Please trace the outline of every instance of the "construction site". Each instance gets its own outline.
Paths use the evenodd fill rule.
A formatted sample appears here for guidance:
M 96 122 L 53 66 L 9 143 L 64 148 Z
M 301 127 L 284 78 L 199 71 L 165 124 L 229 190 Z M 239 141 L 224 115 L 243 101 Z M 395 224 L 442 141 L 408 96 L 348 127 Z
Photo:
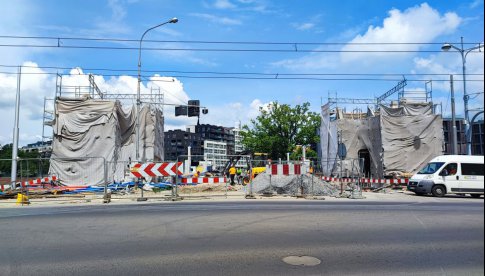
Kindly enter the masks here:
M 321 107 L 321 127 L 320 132 L 322 169 L 323 175 L 345 177 L 359 175 L 370 178 L 408 178 L 421 167 L 434 157 L 443 154 L 443 123 L 439 106 L 432 102 L 432 82 L 426 82 L 425 91 L 405 91 L 406 79 L 404 79 L 394 87 L 381 96 L 374 99 L 352 99 L 329 97 L 327 103 Z M 351 112 L 347 112 L 346 105 L 354 106 Z M 359 160 L 358 165 L 353 164 L 353 160 Z
M 51 99 L 44 99 L 43 139 L 52 140 L 52 153 L 48 161 L 49 165 L 48 171 L 33 182 L 18 182 L 18 186 L 39 194 L 48 193 L 102 193 L 105 199 L 111 193 L 128 194 L 139 193 L 143 199 L 143 192 L 163 191 L 172 199 L 220 191 L 225 196 L 239 190 L 247 197 L 252 197 L 256 194 L 264 195 L 317 196 L 338 196 L 349 190 L 351 195 L 359 197 L 363 188 L 382 188 L 386 183 L 365 184 L 364 179 L 407 179 L 424 164 L 443 152 L 443 137 L 442 120 L 438 106 L 432 102 L 432 81 L 426 82 L 424 91 L 405 91 L 406 78 L 381 96 L 373 99 L 352 99 L 329 96 L 327 102 L 321 106 L 321 116 L 319 156 L 318 160 L 289 160 L 262 163 L 240 152 L 237 160 L 244 156 L 245 163 L 238 166 L 243 168 L 246 181 L 238 186 L 228 185 L 227 171 L 231 164 L 241 164 L 228 154 L 221 152 L 222 159 L 226 164 L 224 170 L 214 172 L 210 160 L 202 160 L 208 156 L 178 156 L 176 160 L 164 160 L 164 92 L 151 87 L 150 93 L 130 94 L 103 92 L 97 87 L 94 75 L 82 75 L 84 85 L 73 85 L 62 75 L 57 75 L 55 96 Z M 298 166 L 298 172 L 279 171 L 271 166 Z M 192 167 L 191 158 L 199 160 L 199 169 Z M 50 181 L 41 181 L 45 177 Z

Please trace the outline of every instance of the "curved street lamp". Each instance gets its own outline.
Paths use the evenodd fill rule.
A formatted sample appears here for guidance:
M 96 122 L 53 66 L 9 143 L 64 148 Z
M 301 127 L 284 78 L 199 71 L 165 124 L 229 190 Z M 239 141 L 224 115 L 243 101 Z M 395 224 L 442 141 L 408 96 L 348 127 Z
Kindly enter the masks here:
M 451 48 L 457 51 L 461 54 L 462 60 L 462 67 L 463 89 L 464 96 L 463 98 L 464 102 L 465 114 L 465 122 L 466 120 L 465 129 L 465 137 L 466 143 L 467 155 L 471 155 L 471 144 L 470 125 L 469 116 L 468 103 L 469 97 L 466 90 L 466 58 L 469 53 L 474 50 L 479 49 L 484 46 L 479 44 L 479 45 L 468 49 L 464 49 L 463 42 L 463 37 L 461 37 L 461 48 L 457 47 L 452 44 L 448 43 L 443 44 L 441 48 L 444 51 L 449 51 Z
M 136 115 L 137 116 L 136 123 L 136 131 L 137 135 L 136 140 L 136 161 L 138 162 L 140 158 L 139 154 L 140 132 L 140 124 L 139 117 L 141 109 L 140 89 L 141 81 L 141 55 L 142 43 L 143 39 L 148 32 L 154 29 L 169 23 L 177 23 L 178 19 L 174 17 L 174 18 L 150 28 L 145 31 L 142 35 L 139 41 L 139 45 L 138 66 L 138 76 L 137 89 L 137 93 L 136 108 L 137 106 Z

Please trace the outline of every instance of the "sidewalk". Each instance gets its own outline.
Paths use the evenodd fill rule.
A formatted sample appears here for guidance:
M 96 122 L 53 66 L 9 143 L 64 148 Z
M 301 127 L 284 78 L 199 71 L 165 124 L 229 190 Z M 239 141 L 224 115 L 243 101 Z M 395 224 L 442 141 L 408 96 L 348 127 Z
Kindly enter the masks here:
M 135 204 L 166 203 L 174 201 L 216 201 L 220 202 L 229 201 L 290 201 L 317 200 L 322 200 L 334 202 L 341 201 L 362 201 L 403 202 L 435 202 L 444 200 L 461 201 L 468 201 L 473 200 L 469 197 L 465 197 L 452 195 L 442 198 L 438 198 L 430 196 L 416 196 L 414 193 L 400 190 L 388 190 L 384 192 L 362 192 L 363 199 L 355 199 L 343 197 L 323 196 L 311 196 L 299 197 L 287 195 L 275 195 L 270 196 L 258 194 L 254 194 L 254 199 L 246 199 L 246 196 L 249 192 L 248 187 L 241 187 L 236 190 L 227 191 L 192 191 L 188 192 L 181 189 L 178 197 L 172 197 L 172 191 L 152 192 L 144 191 L 143 197 L 147 199 L 146 201 L 138 201 L 141 196 L 141 191 L 139 190 L 132 194 L 123 195 L 113 194 L 110 203 L 103 203 L 103 194 L 97 194 L 61 195 L 54 197 L 50 196 L 42 198 L 30 198 L 28 205 L 17 204 L 15 199 L 6 199 L 0 200 L 0 208 L 30 207 L 45 206 L 81 206 L 104 205 Z

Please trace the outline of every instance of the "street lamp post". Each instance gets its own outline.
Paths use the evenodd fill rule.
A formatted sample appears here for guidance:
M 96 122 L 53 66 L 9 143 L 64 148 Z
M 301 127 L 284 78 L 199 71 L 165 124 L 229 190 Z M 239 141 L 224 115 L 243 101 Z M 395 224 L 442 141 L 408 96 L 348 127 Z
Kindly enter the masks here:
M 464 49 L 463 42 L 463 37 L 461 37 L 461 49 L 449 43 L 445 43 L 441 48 L 443 51 L 447 51 L 451 49 L 458 51 L 461 55 L 462 59 L 462 71 L 464 100 L 465 116 L 465 137 L 466 143 L 467 155 L 471 155 L 471 136 L 469 132 L 470 126 L 468 104 L 469 97 L 466 90 L 466 58 L 469 53 L 474 50 L 479 49 L 484 46 L 479 44 L 479 45 L 468 49 Z
M 455 110 L 455 101 L 454 90 L 453 75 L 450 75 L 450 83 L 451 101 L 452 121 L 452 146 L 453 144 L 452 153 L 453 155 L 457 155 L 459 154 L 458 150 L 457 135 L 456 121 Z
M 140 141 L 140 122 L 141 100 L 140 92 L 141 78 L 141 56 L 142 42 L 145 35 L 150 31 L 163 25 L 170 23 L 177 23 L 178 19 L 174 17 L 174 18 L 150 28 L 145 31 L 141 37 L 139 43 L 138 67 L 138 77 L 137 88 L 136 117 L 136 131 L 137 135 L 136 140 L 136 150 L 135 148 L 136 156 L 136 161 L 140 161 L 140 155 L 139 151 Z

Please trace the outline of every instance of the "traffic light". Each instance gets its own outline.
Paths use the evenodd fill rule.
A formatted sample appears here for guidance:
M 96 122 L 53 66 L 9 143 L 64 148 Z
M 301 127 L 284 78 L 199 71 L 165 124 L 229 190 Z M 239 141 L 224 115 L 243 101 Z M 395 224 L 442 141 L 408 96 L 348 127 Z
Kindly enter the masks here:
M 176 106 L 175 109 L 175 116 L 187 116 L 188 112 L 188 110 L 187 106 L 183 105 L 185 106 Z
M 188 117 L 199 117 L 200 115 L 200 101 L 198 100 L 189 100 L 188 103 Z

